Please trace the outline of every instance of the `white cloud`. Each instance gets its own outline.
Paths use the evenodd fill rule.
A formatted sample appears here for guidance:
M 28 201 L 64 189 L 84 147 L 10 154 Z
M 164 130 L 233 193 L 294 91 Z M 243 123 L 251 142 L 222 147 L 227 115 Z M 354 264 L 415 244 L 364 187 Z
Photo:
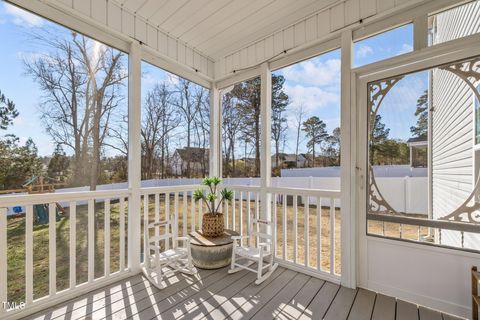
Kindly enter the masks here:
M 305 112 L 312 113 L 320 109 L 332 104 L 338 104 L 340 100 L 339 94 L 336 92 L 327 91 L 321 88 L 317 87 L 311 87 L 299 85 L 290 86 L 286 84 L 284 88 L 291 101 L 291 108 L 297 109 L 303 106 Z
M 373 54 L 374 50 L 369 46 L 365 45 L 361 45 L 359 49 L 356 50 L 356 56 L 359 58 L 364 58 L 368 56 L 369 55 Z
M 320 86 L 333 85 L 339 83 L 340 79 L 340 59 L 330 59 L 324 62 L 310 60 L 287 67 L 281 70 L 282 73 L 288 81 L 299 82 L 305 85 Z
M 405 42 L 400 50 L 401 51 L 398 51 L 396 55 L 399 55 L 407 53 L 413 51 L 413 47 L 409 44 L 405 44 Z
M 15 6 L 4 3 L 4 7 L 7 14 L 13 17 L 13 23 L 20 26 L 35 27 L 41 26 L 43 23 L 43 19 L 40 17 L 30 13 L 26 11 Z

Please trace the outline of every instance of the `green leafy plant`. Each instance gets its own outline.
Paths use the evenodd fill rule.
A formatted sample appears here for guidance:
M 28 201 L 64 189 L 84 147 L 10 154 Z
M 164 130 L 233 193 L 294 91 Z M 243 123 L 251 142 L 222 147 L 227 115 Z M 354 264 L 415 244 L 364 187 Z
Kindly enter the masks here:
M 229 190 L 225 188 L 218 192 L 218 187 L 222 180 L 218 177 L 205 177 L 202 182 L 202 185 L 209 187 L 206 191 L 202 189 L 197 189 L 193 194 L 195 201 L 204 200 L 210 213 L 214 214 L 218 214 L 218 211 L 222 203 L 226 200 L 233 200 L 233 191 Z

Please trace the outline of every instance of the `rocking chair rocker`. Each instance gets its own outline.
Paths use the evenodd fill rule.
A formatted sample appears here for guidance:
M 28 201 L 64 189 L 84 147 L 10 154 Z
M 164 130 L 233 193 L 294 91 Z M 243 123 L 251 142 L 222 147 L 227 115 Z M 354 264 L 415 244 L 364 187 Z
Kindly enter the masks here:
M 270 221 L 255 219 L 253 223 L 255 231 L 246 236 L 232 236 L 233 243 L 231 267 L 228 273 L 232 274 L 241 270 L 244 269 L 257 273 L 257 279 L 254 283 L 258 285 L 264 281 L 275 271 L 278 266 L 278 263 L 273 263 L 274 253 L 274 245 L 273 236 L 269 234 L 268 229 L 272 230 L 272 222 Z M 260 226 L 263 225 L 268 232 L 260 232 Z M 250 267 L 253 263 L 257 263 L 257 268 L 256 270 Z M 256 241 L 252 244 L 251 236 L 255 237 Z M 245 237 L 247 240 L 247 246 L 243 245 Z M 241 260 L 246 260 L 246 262 L 238 263 Z M 240 245 L 236 242 L 240 240 Z M 267 268 L 266 272 L 263 271 Z
M 175 229 L 173 229 L 169 220 L 166 221 L 159 221 L 151 223 L 145 226 L 145 256 L 143 272 L 146 277 L 153 285 L 159 289 L 165 288 L 165 284 L 162 283 L 163 278 L 178 271 L 190 275 L 198 273 L 192 263 L 189 237 L 177 237 Z M 159 229 L 165 229 L 162 235 Z M 183 246 L 179 246 L 179 242 L 183 242 Z M 151 231 L 155 236 L 150 236 Z M 170 249 L 170 243 L 173 247 Z

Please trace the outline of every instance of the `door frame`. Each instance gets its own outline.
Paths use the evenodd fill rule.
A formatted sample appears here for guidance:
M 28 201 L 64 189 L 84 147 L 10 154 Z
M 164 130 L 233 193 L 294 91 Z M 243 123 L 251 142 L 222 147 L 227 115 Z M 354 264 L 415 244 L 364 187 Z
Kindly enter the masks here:
M 368 148 L 367 134 L 368 114 L 367 95 L 368 83 L 401 75 L 429 69 L 444 64 L 480 55 L 480 34 L 470 36 L 429 47 L 403 55 L 352 70 L 352 107 L 356 115 L 355 119 L 352 124 L 352 133 L 356 133 L 352 140 L 356 147 L 356 155 L 351 158 L 356 160 L 356 170 L 355 204 L 357 215 L 357 246 L 356 277 L 358 286 L 368 288 L 369 284 L 368 277 L 369 263 L 368 239 L 373 237 L 367 235 L 367 222 L 366 218 L 367 198 L 367 152 Z M 418 246 L 422 244 L 411 244 Z M 431 248 L 434 250 L 439 248 Z

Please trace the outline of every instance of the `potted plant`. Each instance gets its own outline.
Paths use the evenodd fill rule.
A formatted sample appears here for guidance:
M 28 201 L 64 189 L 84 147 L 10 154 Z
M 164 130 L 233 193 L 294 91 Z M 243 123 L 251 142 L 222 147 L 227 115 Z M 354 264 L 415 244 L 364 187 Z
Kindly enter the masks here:
M 225 200 L 232 200 L 233 196 L 233 192 L 225 188 L 218 192 L 218 186 L 222 180 L 217 177 L 205 177 L 202 182 L 202 185 L 207 186 L 208 190 L 199 189 L 194 192 L 193 196 L 195 201 L 204 200 L 209 211 L 203 215 L 202 222 L 202 234 L 206 237 L 216 237 L 221 236 L 224 232 L 224 214 L 218 211 Z

